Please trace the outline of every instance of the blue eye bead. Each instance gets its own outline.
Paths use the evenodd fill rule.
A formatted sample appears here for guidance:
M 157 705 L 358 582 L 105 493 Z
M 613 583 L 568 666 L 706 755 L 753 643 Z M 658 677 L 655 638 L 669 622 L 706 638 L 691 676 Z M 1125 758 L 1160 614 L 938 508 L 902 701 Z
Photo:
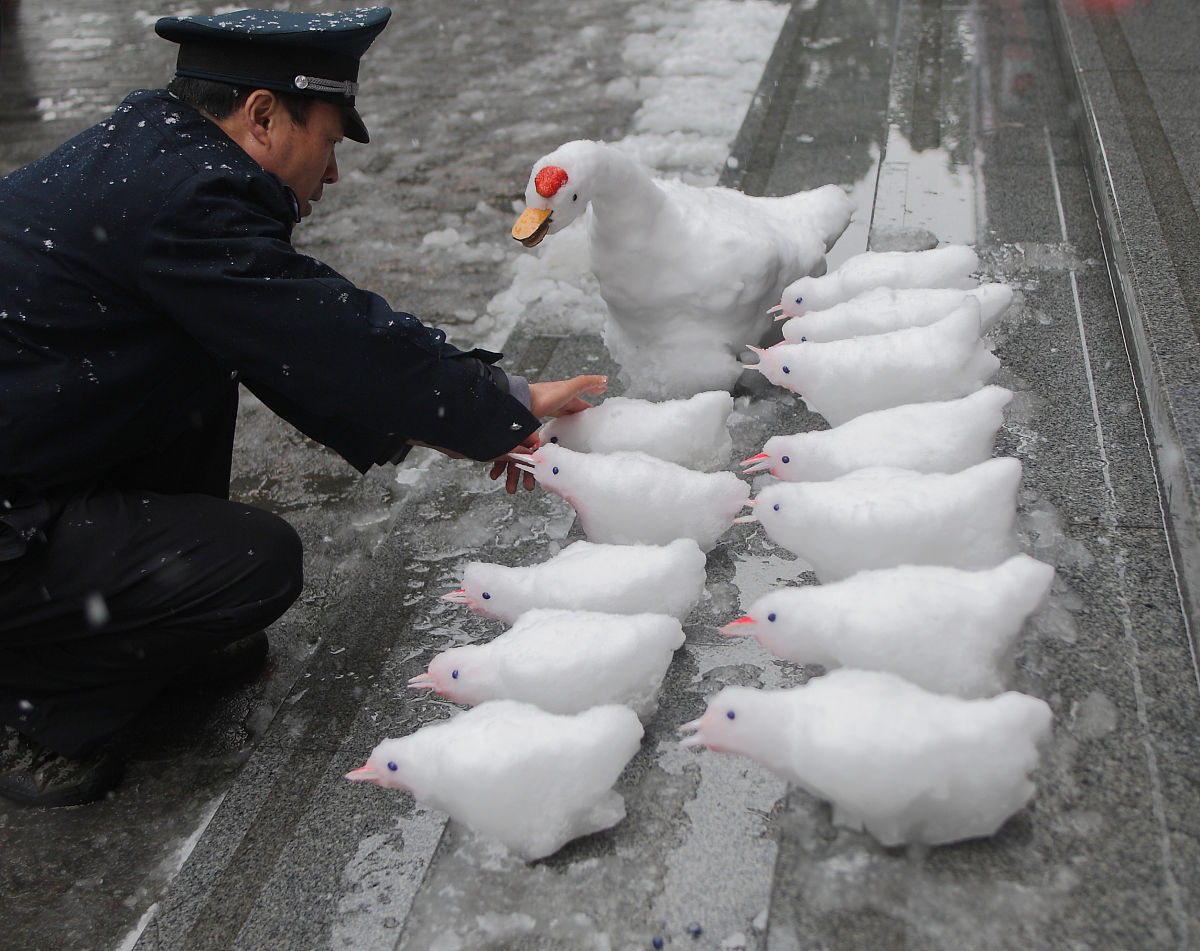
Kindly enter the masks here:
M 773 623 L 776 619 L 776 614 L 773 612 L 768 614 L 768 621 Z
M 777 503 L 773 505 L 773 510 L 775 511 L 779 511 L 780 509 L 780 505 L 781 504 Z
M 395 762 L 389 761 L 387 764 L 387 768 L 391 771 L 397 771 L 398 767 Z
M 790 458 L 786 455 L 781 457 L 781 462 L 785 464 L 787 464 L 790 462 Z
M 659 949 L 663 948 L 664 944 L 663 939 L 657 936 L 652 939 L 652 945 L 655 949 Z
M 736 715 L 733 710 L 727 710 L 726 717 L 731 720 L 734 720 Z
M 559 472 L 559 468 L 557 467 L 553 467 L 552 469 L 552 473 L 557 475 Z
M 799 304 L 803 302 L 803 297 L 797 297 L 795 303 Z
M 790 374 L 790 368 L 787 366 L 783 366 L 782 369 L 783 373 L 788 374 Z
M 483 592 L 481 597 L 485 600 L 489 600 L 491 596 L 489 592 Z
M 801 336 L 801 342 L 805 342 L 807 341 L 807 337 L 805 336 Z
M 452 679 L 458 679 L 459 673 L 458 669 L 454 669 L 453 671 L 452 669 Z

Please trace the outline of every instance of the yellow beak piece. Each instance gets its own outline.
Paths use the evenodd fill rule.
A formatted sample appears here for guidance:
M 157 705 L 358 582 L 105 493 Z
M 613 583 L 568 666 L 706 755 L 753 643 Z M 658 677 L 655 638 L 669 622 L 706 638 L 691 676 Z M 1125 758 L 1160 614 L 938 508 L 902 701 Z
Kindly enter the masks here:
M 527 247 L 534 247 L 539 243 L 548 231 L 551 215 L 551 210 L 538 208 L 527 207 L 514 224 L 511 232 L 513 237 Z

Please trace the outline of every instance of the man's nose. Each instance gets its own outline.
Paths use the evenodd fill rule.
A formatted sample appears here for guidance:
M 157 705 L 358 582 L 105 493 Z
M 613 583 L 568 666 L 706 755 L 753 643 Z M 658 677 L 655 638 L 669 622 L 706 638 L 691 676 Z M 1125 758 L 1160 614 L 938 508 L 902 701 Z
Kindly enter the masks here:
M 331 157 L 326 169 L 323 179 L 323 184 L 335 184 L 339 177 L 338 167 L 336 157 Z

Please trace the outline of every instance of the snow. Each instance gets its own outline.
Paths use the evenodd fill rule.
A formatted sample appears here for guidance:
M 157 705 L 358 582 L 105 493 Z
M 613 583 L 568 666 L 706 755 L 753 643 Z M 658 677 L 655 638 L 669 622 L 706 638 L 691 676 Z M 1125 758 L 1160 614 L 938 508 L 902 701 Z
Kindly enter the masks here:
M 613 544 L 666 544 L 679 538 L 693 538 L 703 551 L 708 551 L 729 528 L 749 497 L 750 486 L 731 472 L 701 473 L 639 452 L 577 453 L 557 445 L 543 445 L 534 453 L 520 458 L 530 460 L 522 466 L 533 473 L 541 486 L 563 497 L 575 508 L 589 540 Z
M 821 343 L 781 343 L 766 349 L 754 349 L 760 361 L 750 368 L 763 373 L 770 381 L 801 395 L 809 409 L 822 415 L 833 427 L 866 412 L 912 403 L 955 399 L 980 389 L 1000 366 L 980 335 L 979 306 L 970 297 L 954 311 L 932 325 Z
M 454 716 L 450 720 L 428 725 L 405 737 L 384 740 L 375 747 L 364 766 L 346 775 L 348 779 L 411 792 L 418 802 L 446 812 L 475 831 L 494 839 L 528 860 L 544 857 L 574 838 L 608 828 L 625 817 L 624 799 L 610 788 L 639 747 L 643 731 L 635 712 L 622 705 L 597 706 L 575 716 L 553 715 L 533 705 L 510 700 L 494 700 Z
M 1003 691 L 1015 640 L 1046 594 L 1054 569 L 1016 552 L 1015 515 L 1020 462 L 990 458 L 1011 392 L 985 384 L 999 365 L 984 338 L 1013 298 L 1006 285 L 977 286 L 978 257 L 967 247 L 853 257 L 826 278 L 793 279 L 820 270 L 823 250 L 846 226 L 849 207 L 830 200 L 822 224 L 810 221 L 789 291 L 806 298 L 805 312 L 781 327 L 787 343 L 760 353 L 760 369 L 782 388 L 774 398 L 786 403 L 796 391 L 833 429 L 773 437 L 751 469 L 797 482 L 764 487 L 755 508 L 769 538 L 812 564 L 823 584 L 764 591 L 732 633 L 756 638 L 704 649 L 700 675 L 723 670 L 723 658 L 765 648 L 794 663 L 842 667 L 797 689 L 718 694 L 737 698 L 739 727 L 768 711 L 740 751 L 834 804 L 838 823 L 866 828 L 886 843 L 949 841 L 992 832 L 1033 794 L 1027 777 L 1050 723 L 1045 703 L 1009 692 L 986 702 L 959 700 Z M 518 698 L 556 711 L 608 709 L 610 699 L 645 712 L 683 635 L 680 625 L 704 590 L 704 558 L 745 503 L 750 486 L 724 468 L 729 462 L 732 399 L 724 391 L 742 370 L 733 353 L 770 325 L 760 310 L 766 287 L 780 300 L 781 269 L 764 267 L 748 232 L 732 227 L 751 205 L 720 204 L 713 186 L 731 140 L 729 114 L 741 119 L 762 67 L 743 68 L 777 34 L 786 6 L 712 1 L 674 9 L 664 25 L 632 38 L 624 52 L 632 73 L 609 84 L 609 96 L 643 98 L 632 135 L 613 144 L 572 142 L 533 165 L 526 203 L 554 205 L 534 184 L 539 168 L 552 164 L 569 170 L 546 240 L 534 250 L 510 250 L 512 282 L 487 304 L 493 347 L 519 322 L 536 333 L 602 333 L 630 389 L 584 414 L 550 424 L 526 468 L 574 507 L 589 539 L 529 567 L 469 564 L 454 600 L 513 626 L 493 641 L 448 649 L 414 683 L 476 708 L 391 745 L 464 722 Z M 540 795 L 523 772 L 523 732 L 487 723 L 471 743 L 478 761 L 455 782 L 421 788 L 376 769 L 375 780 L 403 787 L 526 857 L 548 854 L 569 838 L 620 820 L 607 778 L 595 800 L 565 792 L 553 804 L 570 813 L 553 836 L 539 837 L 523 794 Z M 658 248 L 678 249 L 690 230 L 640 231 L 629 210 L 599 200 L 610 184 L 595 170 L 608 163 L 640 198 L 631 205 L 692 204 L 671 222 L 709 223 L 691 230 L 735 235 L 720 269 L 700 253 L 679 253 L 689 266 L 665 268 Z M 466 222 L 449 220 L 422 240 L 425 250 L 488 261 Z M 675 305 L 681 290 L 713 298 L 712 313 L 741 310 L 748 315 L 719 330 L 704 307 Z M 791 756 L 805 736 L 791 708 L 812 711 L 815 754 Z M 442 771 L 443 736 L 421 740 L 421 766 Z M 730 721 L 714 717 L 701 731 L 720 750 Z M 556 754 L 533 766 L 555 784 L 566 767 Z M 504 795 L 485 801 L 458 786 L 489 788 L 499 782 Z M 711 290 L 741 284 L 752 290 L 742 302 Z M 733 269 L 750 257 L 758 271 L 747 279 Z M 537 743 L 554 731 L 539 724 L 528 731 Z M 514 933 L 534 926 L 514 921 L 494 925 Z M 728 929 L 729 947 L 746 941 Z M 657 646 L 637 652 L 639 637 Z M 786 316 L 802 312 L 784 299 Z
M 664 545 L 615 545 L 576 541 L 546 561 L 533 565 L 512 567 L 475 561 L 465 567 L 461 589 L 443 598 L 467 605 L 478 614 L 512 623 L 527 611 L 537 608 L 568 608 L 630 614 L 656 612 L 684 620 L 701 597 L 705 581 L 705 557 L 693 539 L 680 537 Z
M 523 614 L 511 628 L 488 643 L 449 648 L 432 659 L 427 672 L 410 680 L 409 687 L 429 689 L 457 703 L 471 705 L 501 698 L 527 701 L 551 713 L 578 713 L 594 706 L 617 703 L 629 705 L 643 720 L 654 711 L 658 690 L 675 650 L 682 646 L 685 636 L 678 620 L 665 614 L 613 614 L 581 610 L 537 609 Z
M 825 269 L 824 254 L 848 226 L 854 206 L 842 189 L 834 184 L 784 197 L 755 197 L 727 188 L 700 187 L 660 178 L 616 146 L 601 142 L 575 139 L 534 162 L 525 191 L 526 207 L 514 226 L 513 236 L 529 247 L 581 220 L 587 225 L 587 262 L 608 310 L 603 337 L 630 395 L 656 397 L 690 395 L 705 389 L 730 389 L 742 371 L 737 356 L 742 346 L 760 341 L 772 322 L 767 312 L 787 282 L 797 275 L 819 273 Z
M 733 396 L 723 391 L 707 391 L 690 398 L 657 402 L 611 396 L 592 410 L 552 420 L 541 431 L 540 440 L 580 452 L 640 451 L 689 468 L 706 471 L 725 468 L 729 464 L 733 441 L 726 426 L 734 407 Z
M 966 245 L 948 245 L 923 251 L 865 252 L 848 259 L 836 269 L 824 275 L 800 277 L 784 289 L 780 302 L 784 313 L 793 318 L 811 311 L 819 311 L 849 300 L 866 291 L 881 287 L 900 288 L 973 288 L 979 283 L 973 276 L 981 264 L 974 250 Z
M 812 680 L 802 687 L 780 690 L 727 687 L 710 700 L 704 715 L 683 728 L 696 731 L 683 742 L 688 745 L 706 745 L 713 751 L 745 755 L 832 804 L 835 825 L 866 830 L 887 847 L 907 843 L 941 844 L 992 834 L 1033 796 L 1035 787 L 1028 777 L 1038 763 L 1038 746 L 1048 739 L 1052 714 L 1044 701 L 1011 691 L 992 698 L 968 700 L 929 692 L 892 673 L 845 669 Z
M 1016 553 L 1016 494 L 1022 471 L 1019 460 L 1001 456 L 954 474 L 923 474 L 901 469 L 878 468 L 862 469 L 827 482 L 781 483 L 765 487 L 755 498 L 755 519 L 761 522 L 771 540 L 809 562 L 822 582 L 842 579 L 863 570 L 911 564 L 944 565 L 970 569 L 992 567 Z
M 623 53 L 629 74 L 609 86 L 612 98 L 643 98 L 627 136 L 611 142 L 664 178 L 678 178 L 694 185 L 715 186 L 734 138 L 752 100 L 768 54 L 787 15 L 789 7 L 762 0 L 706 0 L 661 11 L 642 11 L 644 27 L 628 38 Z M 479 345 L 497 349 L 518 322 L 545 332 L 601 332 L 608 312 L 589 267 L 586 228 L 577 226 L 566 230 L 529 252 L 509 241 L 512 282 L 488 301 L 486 318 L 492 329 Z
M 862 414 L 834 428 L 768 438 L 760 454 L 745 461 L 747 474 L 765 471 L 786 482 L 831 480 L 858 469 L 873 467 L 894 467 L 926 473 L 940 472 L 953 473 L 990 459 L 996 434 L 1004 421 L 1003 409 L 1012 400 L 1012 392 L 999 386 L 988 386 L 957 400 L 907 404 Z
M 889 569 L 860 572 L 844 580 L 828 584 L 776 589 L 754 601 L 746 616 L 722 628 L 726 635 L 752 637 L 775 655 L 796 663 L 890 671 L 927 690 L 966 697 L 991 696 L 1003 690 L 1009 676 L 1013 645 L 1026 619 L 1046 599 L 1054 574 L 1053 567 L 1021 553 L 988 570 L 969 571 L 954 567 L 905 565 Z
M 987 335 L 1013 300 L 1013 289 L 1006 284 L 988 283 L 970 290 L 947 288 L 903 288 L 877 287 L 821 310 L 813 310 L 785 321 L 781 327 L 785 342 L 796 343 L 803 341 L 824 342 L 932 324 L 958 308 L 969 295 L 975 299 L 980 309 L 981 334 Z

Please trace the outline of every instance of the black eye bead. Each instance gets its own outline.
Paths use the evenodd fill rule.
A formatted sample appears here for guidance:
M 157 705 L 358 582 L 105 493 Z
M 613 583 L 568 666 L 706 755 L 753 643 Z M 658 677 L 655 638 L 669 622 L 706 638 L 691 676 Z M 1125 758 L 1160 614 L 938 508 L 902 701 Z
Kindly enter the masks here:
M 454 669 L 453 671 L 452 669 L 452 679 L 458 679 L 459 673 L 458 669 Z
M 556 444 L 559 442 L 559 437 L 555 436 L 551 436 L 550 440 L 551 443 Z
M 572 195 L 572 200 L 573 202 L 578 200 L 578 196 L 577 193 Z
M 732 710 L 728 710 L 726 713 L 726 717 L 731 720 L 735 719 L 736 713 Z
M 392 761 L 387 762 L 387 768 L 391 771 L 397 771 L 398 767 L 396 763 Z

